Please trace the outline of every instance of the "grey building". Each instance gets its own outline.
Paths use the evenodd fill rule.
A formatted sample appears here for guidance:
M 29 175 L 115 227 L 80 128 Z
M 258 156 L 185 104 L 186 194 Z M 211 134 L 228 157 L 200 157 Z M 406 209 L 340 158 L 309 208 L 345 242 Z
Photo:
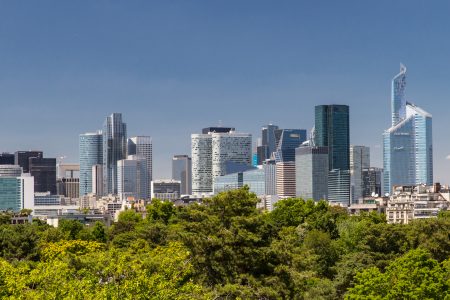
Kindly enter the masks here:
M 7 177 L 20 177 L 22 173 L 22 169 L 20 166 L 16 165 L 0 165 L 0 176 Z
M 328 180 L 328 201 L 331 203 L 344 205 L 348 207 L 349 203 L 347 200 L 350 196 L 350 170 L 332 169 L 334 170 L 329 171 Z
M 151 184 L 151 188 L 152 192 L 151 197 L 153 199 L 157 199 L 171 201 L 179 200 L 180 199 L 180 195 L 181 185 L 180 181 L 172 180 L 154 180 Z
M 257 169 L 225 175 L 217 178 L 214 184 L 214 193 L 216 194 L 220 192 L 240 188 L 246 185 L 249 187 L 250 192 L 254 192 L 257 196 L 261 196 L 265 194 L 265 175 L 263 169 Z
M 357 204 L 359 201 L 359 199 L 363 197 L 363 170 L 370 168 L 370 148 L 365 146 L 360 146 L 350 145 L 350 164 L 351 186 L 351 200 L 353 204 Z
M 324 199 L 328 199 L 328 156 L 328 147 L 318 147 L 304 146 L 296 149 L 296 156 L 295 160 L 296 172 L 296 195 L 304 199 L 312 199 L 316 201 Z
M 114 113 L 106 118 L 103 129 L 103 161 L 104 191 L 105 194 L 118 194 L 117 181 L 117 163 L 119 160 L 126 159 L 127 151 L 127 129 L 126 124 L 122 122 L 122 113 Z
M 126 159 L 117 161 L 118 185 L 118 194 L 121 200 L 127 199 L 128 197 L 132 197 L 136 200 L 149 200 L 148 187 L 148 178 L 147 161 L 143 157 L 135 155 L 131 155 Z
M 382 196 L 383 196 L 382 184 L 383 180 L 383 169 L 381 168 L 377 168 L 371 167 L 373 168 L 364 169 L 362 173 L 363 183 L 363 197 L 371 197 L 375 195 Z
M 277 190 L 276 163 L 274 159 L 268 159 L 263 162 L 263 168 L 265 176 L 265 194 L 268 195 L 277 195 Z
M 172 180 L 176 180 L 181 182 L 181 195 L 192 194 L 192 165 L 191 158 L 187 155 L 175 155 L 172 159 Z

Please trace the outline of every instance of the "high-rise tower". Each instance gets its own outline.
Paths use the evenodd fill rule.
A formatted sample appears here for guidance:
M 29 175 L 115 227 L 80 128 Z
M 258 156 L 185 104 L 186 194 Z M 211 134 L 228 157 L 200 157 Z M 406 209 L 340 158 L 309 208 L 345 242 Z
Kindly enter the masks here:
M 406 101 L 404 96 L 406 81 L 406 67 L 401 64 L 400 73 L 393 78 L 392 83 L 391 105 L 392 111 L 392 126 L 384 132 L 383 138 L 384 140 L 383 155 L 384 171 L 384 192 L 389 193 L 394 185 L 411 185 L 424 184 L 431 185 L 433 182 L 433 157 L 432 134 L 432 115 L 415 105 Z
M 128 139 L 127 145 L 127 149 L 128 155 L 135 155 L 145 160 L 146 167 L 147 173 L 147 194 L 150 198 L 151 192 L 151 183 L 153 176 L 152 168 L 153 164 L 152 155 L 152 138 L 149 136 L 137 136 Z
M 92 170 L 93 166 L 97 165 L 101 165 L 103 162 L 103 150 L 102 131 L 97 132 L 81 134 L 79 136 L 79 159 L 80 167 L 79 182 L 79 186 L 80 190 L 79 195 L 82 196 L 93 192 L 92 185 Z M 100 189 L 96 188 L 95 192 L 103 191 L 103 188 Z
M 114 113 L 106 118 L 103 131 L 103 166 L 104 170 L 103 174 L 104 178 L 104 193 L 111 194 L 117 194 L 118 191 L 117 186 L 117 161 L 121 160 L 126 158 L 127 150 L 127 133 L 126 124 L 122 122 L 122 113 Z

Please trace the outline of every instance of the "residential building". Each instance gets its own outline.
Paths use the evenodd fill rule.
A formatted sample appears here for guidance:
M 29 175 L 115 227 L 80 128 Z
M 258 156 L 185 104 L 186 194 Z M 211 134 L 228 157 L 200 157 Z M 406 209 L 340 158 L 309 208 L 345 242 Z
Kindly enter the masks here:
M 433 182 L 433 157 L 432 134 L 432 115 L 415 105 L 406 101 L 405 95 L 406 79 L 406 67 L 401 64 L 400 73 L 395 76 L 392 81 L 391 105 L 392 113 L 392 126 L 384 132 L 383 138 L 384 142 L 383 154 L 384 172 L 384 191 L 391 194 L 393 185 L 417 185 L 422 184 L 431 185 Z
M 328 199 L 328 177 L 329 167 L 328 160 L 329 156 L 327 147 L 301 146 L 303 147 L 296 148 L 295 166 L 296 170 L 295 172 L 296 180 L 296 195 L 301 198 L 306 199 L 312 199 L 316 201 Z
M 113 113 L 105 119 L 103 130 L 103 160 L 104 192 L 106 194 L 117 194 L 118 190 L 117 183 L 118 183 L 117 168 L 117 163 L 119 160 L 126 159 L 127 151 L 127 129 L 126 124 L 122 122 L 122 113 Z
M 181 195 L 188 195 L 192 194 L 192 163 L 191 158 L 187 155 L 175 155 L 172 159 L 172 180 L 176 180 L 181 182 Z
M 101 131 L 97 131 L 97 132 L 81 134 L 79 136 L 79 159 L 80 169 L 79 178 L 80 188 L 79 195 L 83 196 L 93 192 L 92 186 L 93 178 L 92 170 L 94 165 L 102 165 L 103 161 L 103 135 Z M 102 179 L 102 186 L 103 184 L 103 177 Z M 101 190 L 103 193 L 103 188 Z
M 151 184 L 151 191 L 152 189 L 151 199 L 159 199 L 165 201 L 173 201 L 178 200 L 180 199 L 181 183 L 180 181 L 174 180 L 153 180 Z

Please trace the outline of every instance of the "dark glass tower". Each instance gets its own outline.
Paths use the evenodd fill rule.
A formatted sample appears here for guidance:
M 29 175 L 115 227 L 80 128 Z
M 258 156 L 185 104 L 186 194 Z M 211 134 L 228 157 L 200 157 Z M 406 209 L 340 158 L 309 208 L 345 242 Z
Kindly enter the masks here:
M 261 166 L 263 162 L 271 157 L 272 153 L 276 151 L 276 144 L 275 131 L 279 129 L 279 126 L 270 124 L 263 127 L 262 128 L 262 141 L 261 146 L 257 146 L 257 164 Z
M 328 199 L 330 202 L 339 203 L 346 205 L 350 204 L 350 141 L 349 122 L 349 106 L 345 105 L 320 105 L 315 107 L 315 145 L 319 147 L 328 147 L 329 162 Z
M 104 192 L 106 194 L 117 194 L 117 163 L 118 161 L 126 158 L 127 146 L 127 135 L 126 124 L 122 122 L 122 113 L 114 113 L 106 118 L 103 131 L 103 160 Z
M 315 107 L 315 145 L 319 147 L 328 147 L 329 151 L 329 169 L 330 171 L 334 169 L 349 170 L 350 166 L 349 160 L 350 152 L 349 113 L 349 106 L 345 105 L 320 105 Z
M 53 195 L 57 194 L 56 181 L 56 158 L 49 158 L 29 157 L 29 169 L 30 173 L 34 178 L 34 192 L 49 192 Z
M 23 170 L 23 173 L 29 173 L 29 158 L 33 157 L 42 158 L 43 156 L 43 152 L 41 151 L 16 151 L 15 154 L 15 159 L 14 164 L 17 165 L 21 166 Z
M 8 153 L 0 153 L 0 165 L 14 165 L 14 162 L 15 158 L 14 154 Z

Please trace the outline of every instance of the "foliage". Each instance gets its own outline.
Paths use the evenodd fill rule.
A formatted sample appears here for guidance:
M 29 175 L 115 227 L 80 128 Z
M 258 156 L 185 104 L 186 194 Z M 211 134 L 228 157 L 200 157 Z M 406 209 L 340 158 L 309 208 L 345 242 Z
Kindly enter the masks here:
M 302 299 L 441 299 L 447 297 L 450 286 L 450 219 L 446 213 L 441 213 L 438 218 L 414 221 L 407 225 L 386 224 L 384 215 L 376 213 L 349 216 L 344 208 L 332 206 L 324 201 L 315 202 L 292 198 L 279 201 L 271 213 L 256 209 L 258 198 L 246 188 L 223 192 L 198 204 L 176 208 L 171 202 L 155 200 L 147 206 L 146 217 L 130 209 L 121 213 L 118 220 L 109 229 L 99 222 L 90 227 L 74 220 L 62 220 L 57 229 L 39 221 L 21 225 L 11 225 L 7 214 L 0 215 L 0 299 Z

